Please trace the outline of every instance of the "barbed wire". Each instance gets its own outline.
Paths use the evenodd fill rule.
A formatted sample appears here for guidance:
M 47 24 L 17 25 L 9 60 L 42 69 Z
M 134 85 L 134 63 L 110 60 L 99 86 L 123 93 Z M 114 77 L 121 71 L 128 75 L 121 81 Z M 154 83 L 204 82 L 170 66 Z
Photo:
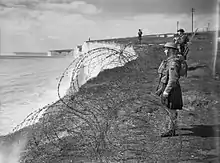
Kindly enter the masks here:
M 135 148 L 120 145 L 124 140 L 126 136 L 131 142 L 136 139 L 135 134 L 127 130 L 132 126 L 130 121 L 136 121 L 132 113 L 127 105 L 128 102 L 137 99 L 135 95 L 130 97 L 125 94 L 121 95 L 119 99 L 113 90 L 105 92 L 104 97 L 100 96 L 100 97 L 86 95 L 85 97 L 79 93 L 77 93 L 81 86 L 80 79 L 80 70 L 84 69 L 84 72 L 87 77 L 84 81 L 92 80 L 101 71 L 115 67 L 122 66 L 138 57 L 133 48 L 132 44 L 130 43 L 123 46 L 111 48 L 107 47 L 99 47 L 82 54 L 71 62 L 62 74 L 58 82 L 57 88 L 57 92 L 59 100 L 36 111 L 30 114 L 18 125 L 13 130 L 14 132 L 19 130 L 24 127 L 31 125 L 32 130 L 32 141 L 28 144 L 33 151 L 39 151 L 37 152 L 31 152 L 24 154 L 25 158 L 35 162 L 44 154 L 51 158 L 64 158 L 63 156 L 69 156 L 80 157 L 84 156 L 89 157 L 100 162 L 119 161 L 125 161 L 134 159 L 143 160 L 147 158 L 151 158 L 150 154 L 159 154 L 153 146 L 151 151 L 143 150 L 145 154 L 142 156 L 127 156 L 126 153 L 139 151 Z M 67 94 L 63 97 L 61 97 L 60 90 L 61 84 L 67 73 L 71 69 L 72 74 L 70 87 Z M 122 113 L 126 115 L 119 118 L 118 114 L 119 110 L 124 106 L 128 113 Z M 114 157 L 106 156 L 107 151 L 114 151 L 115 155 Z M 152 104 L 156 107 L 161 107 L 158 103 L 158 106 L 154 105 L 157 101 L 153 100 L 149 102 L 149 108 Z M 47 150 L 43 147 L 46 145 L 52 147 Z M 107 84 L 103 84 L 103 87 L 108 87 Z M 119 125 L 126 124 L 124 128 Z M 91 153 L 90 157 L 85 155 Z M 150 98 L 151 94 L 146 96 Z M 36 155 L 35 157 L 31 157 L 31 155 Z M 118 136 L 121 134 L 125 136 Z M 102 104 L 99 103 L 103 100 Z M 73 153 L 67 153 L 71 151 Z

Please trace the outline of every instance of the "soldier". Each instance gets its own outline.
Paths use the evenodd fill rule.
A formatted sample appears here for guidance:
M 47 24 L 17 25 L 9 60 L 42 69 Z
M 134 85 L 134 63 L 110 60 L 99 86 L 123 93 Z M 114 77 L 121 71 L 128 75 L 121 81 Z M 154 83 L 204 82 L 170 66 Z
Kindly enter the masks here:
M 142 35 L 143 34 L 141 29 L 139 29 L 138 34 L 139 45 L 140 43 L 141 45 Z
M 166 55 L 168 58 L 162 62 L 158 70 L 158 72 L 160 75 L 160 79 L 159 86 L 158 84 L 159 89 L 157 89 L 156 94 L 161 97 L 161 101 L 166 107 L 168 112 L 171 119 L 171 123 L 169 124 L 169 128 L 170 130 L 166 133 L 165 133 L 160 136 L 170 136 L 175 135 L 176 126 L 177 120 L 177 110 L 181 110 L 183 105 L 181 88 L 179 83 L 180 73 L 179 75 L 180 69 L 180 64 L 179 59 L 177 55 L 177 49 L 178 51 L 176 44 L 172 42 L 169 42 L 164 45 L 165 50 L 164 51 Z
M 178 32 L 178 37 L 175 37 L 174 39 L 174 43 L 176 43 L 178 47 L 179 51 L 184 57 L 186 60 L 186 50 L 188 50 L 187 45 L 187 44 L 189 41 L 189 40 L 188 36 L 183 33 L 186 32 L 182 29 L 180 29 L 176 32 Z

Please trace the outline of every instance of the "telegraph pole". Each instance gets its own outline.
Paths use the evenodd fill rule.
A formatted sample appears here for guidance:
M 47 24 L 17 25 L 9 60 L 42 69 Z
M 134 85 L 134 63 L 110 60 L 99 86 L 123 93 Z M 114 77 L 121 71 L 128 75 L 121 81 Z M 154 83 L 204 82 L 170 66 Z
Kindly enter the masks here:
M 1 27 L 0 29 L 0 56 L 1 54 Z
M 179 28 L 179 21 L 177 21 L 177 32 Z
M 208 22 L 207 31 L 209 31 L 210 22 L 209 24 Z
M 193 16 L 195 15 L 193 15 L 195 11 L 194 7 L 193 9 L 192 7 L 192 34 L 194 30 L 193 29 Z
M 212 74 L 215 79 L 216 76 L 216 63 L 217 59 L 218 45 L 218 37 L 219 37 L 218 33 L 220 28 L 218 27 L 220 27 L 219 24 L 219 17 L 220 19 L 219 14 L 217 14 L 216 19 L 217 28 L 214 30 L 216 30 L 215 35 L 216 40 L 214 42 L 215 44 L 214 45 L 213 60 L 213 66 L 212 70 L 213 68 Z M 217 7 L 217 13 L 219 13 L 219 9 L 220 9 L 218 4 Z

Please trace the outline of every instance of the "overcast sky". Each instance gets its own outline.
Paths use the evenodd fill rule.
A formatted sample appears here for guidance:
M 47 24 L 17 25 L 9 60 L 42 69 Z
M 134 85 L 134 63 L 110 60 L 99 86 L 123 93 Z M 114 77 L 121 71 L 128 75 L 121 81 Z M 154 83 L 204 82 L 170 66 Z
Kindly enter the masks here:
M 181 27 L 187 31 L 191 31 L 191 7 L 195 8 L 194 19 L 195 27 L 204 28 L 210 23 L 210 28 L 215 29 L 216 4 L 217 0 L 81 0 L 0 0 L 0 17 L 1 39 L 1 52 L 26 51 L 33 51 L 38 52 L 47 51 L 50 49 L 74 48 L 77 44 L 81 44 L 90 37 L 92 39 L 101 39 L 115 37 L 125 37 L 136 36 L 138 28 L 143 29 L 144 34 L 171 32 L 176 32 L 176 22 L 179 21 Z

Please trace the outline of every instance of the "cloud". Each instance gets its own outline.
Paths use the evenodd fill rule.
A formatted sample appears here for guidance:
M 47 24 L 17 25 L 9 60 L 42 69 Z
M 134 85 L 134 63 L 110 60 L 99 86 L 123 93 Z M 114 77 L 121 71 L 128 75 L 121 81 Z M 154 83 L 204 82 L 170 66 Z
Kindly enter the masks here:
M 190 15 L 191 11 L 191 8 L 195 8 L 197 14 L 212 13 L 216 12 L 216 5 L 218 0 L 165 0 L 167 1 L 161 0 L 85 0 L 81 1 L 73 0 L 0 0 L 0 4 L 22 5 L 29 8 L 33 8 L 38 5 L 49 4 L 56 4 L 54 5 L 60 4 L 60 5 L 64 4 L 70 5 L 74 10 L 74 7 L 82 9 L 90 13 L 94 13 L 97 8 L 102 8 L 102 11 L 111 15 L 116 15 L 114 14 L 123 15 L 146 14 L 146 13 L 151 14 L 161 13 L 164 14 L 186 14 Z
M 20 10 L 17 8 L 13 8 L 3 14 L 5 16 L 0 16 L 1 25 L 2 41 L 2 51 L 8 52 L 19 51 L 47 51 L 48 49 L 67 48 L 73 48 L 77 44 L 82 42 L 86 39 L 88 39 L 88 36 L 91 31 L 87 29 L 95 29 L 96 24 L 94 21 L 87 19 L 81 14 L 70 14 L 60 13 L 53 11 L 40 11 L 36 10 L 32 11 L 28 9 Z
M 191 31 L 191 18 L 190 11 L 191 5 L 175 14 L 167 14 L 173 12 L 167 10 L 176 10 L 179 8 L 187 5 L 188 0 L 181 1 L 177 0 L 167 0 L 167 4 L 163 2 L 163 6 L 160 0 L 147 0 L 149 1 L 141 0 L 132 1 L 134 0 L 122 0 L 118 1 L 114 0 L 110 1 L 102 0 L 86 0 L 82 1 L 64 0 L 60 1 L 56 0 L 6 0 L 0 0 L 0 5 L 3 1 L 8 2 L 5 8 L 5 6 L 0 7 L 0 19 L 2 32 L 2 51 L 8 52 L 19 51 L 46 51 L 50 49 L 68 48 L 72 48 L 86 40 L 90 37 L 92 39 L 102 39 L 107 37 L 128 37 L 137 35 L 137 29 L 141 27 L 144 31 L 144 34 L 170 32 L 176 32 L 176 22 L 179 21 L 181 27 L 187 31 Z M 205 27 L 209 22 L 211 29 L 214 25 L 215 21 L 212 13 L 207 11 L 199 14 L 199 5 L 202 9 L 202 4 L 197 4 L 196 11 L 194 17 L 195 23 L 195 27 Z M 170 7 L 171 2 L 181 5 L 179 6 Z M 150 8 L 159 3 L 161 4 L 154 10 Z M 147 4 L 152 1 L 152 4 Z M 20 6 L 16 7 L 18 3 Z M 15 7 L 8 7 L 14 5 Z M 182 12 L 186 10 L 188 12 Z M 155 12 L 160 10 L 160 12 Z
M 23 8 L 28 7 L 26 8 L 31 8 L 40 2 L 37 0 L 0 0 L 0 4 L 1 6 L 10 7 L 14 7 Z
M 43 3 L 37 6 L 36 8 L 40 10 L 50 10 L 59 12 L 76 13 L 87 14 L 91 15 L 98 14 L 101 12 L 101 9 L 99 9 L 95 6 L 91 4 L 89 4 L 83 1 L 75 1 L 69 4 L 65 3 L 60 4 L 54 3 Z
M 191 18 L 186 14 L 181 14 L 172 16 L 161 14 L 144 14 L 133 16 L 129 16 L 125 18 L 100 19 L 94 18 L 88 18 L 81 14 L 68 14 L 61 12 L 60 13 L 52 10 L 42 11 L 37 10 L 33 11 L 27 9 L 21 10 L 16 8 L 6 12 L 7 17 L 0 17 L 2 32 L 2 51 L 10 52 L 17 51 L 46 51 L 50 49 L 68 48 L 72 48 L 86 40 L 90 37 L 92 39 L 102 39 L 107 37 L 128 37 L 137 35 L 137 29 L 139 28 L 143 29 L 145 35 L 153 33 L 176 32 L 176 25 L 177 19 L 180 23 L 180 27 L 185 29 L 187 31 L 191 31 Z M 195 16 L 195 27 L 205 27 L 209 22 L 211 29 L 216 21 L 212 14 L 205 14 L 203 15 Z
M 170 16 L 186 14 L 186 15 L 191 16 L 191 9 L 194 7 L 195 11 L 194 15 L 215 14 L 216 10 L 216 6 L 217 0 L 192 0 L 194 1 L 188 0 L 165 0 L 167 1 L 161 0 L 123 0 L 117 1 L 119 0 L 110 0 L 112 1 L 104 0 L 0 0 L 0 4 L 6 4 L 18 8 L 26 8 L 34 10 L 47 11 L 49 10 L 57 12 L 62 12 L 68 14 L 73 14 L 77 13 L 99 17 L 99 19 L 104 19 L 131 17 L 136 15 L 151 14 L 162 14 Z M 14 4 L 10 5 L 9 4 Z
M 83 1 L 88 2 L 93 4 L 97 6 L 101 6 L 103 12 L 108 13 L 109 16 L 116 16 L 114 15 L 122 16 L 129 15 L 150 14 L 164 14 L 168 15 L 179 14 L 185 14 L 190 15 L 191 13 L 191 8 L 195 8 L 196 14 L 212 13 L 212 15 L 216 11 L 215 7 L 216 7 L 217 0 L 165 0 L 167 1 L 161 0 L 85 0 Z
M 50 10 L 60 12 L 75 13 L 90 14 L 92 15 L 97 14 L 101 12 L 101 9 L 98 9 L 95 5 L 81 1 L 73 1 L 73 2 L 65 0 L 58 1 L 50 0 L 38 0 L 40 1 L 34 0 L 6 0 L 1 0 L 0 3 L 2 7 L 6 7 L 11 8 L 9 7 L 18 8 L 25 8 L 35 10 Z

